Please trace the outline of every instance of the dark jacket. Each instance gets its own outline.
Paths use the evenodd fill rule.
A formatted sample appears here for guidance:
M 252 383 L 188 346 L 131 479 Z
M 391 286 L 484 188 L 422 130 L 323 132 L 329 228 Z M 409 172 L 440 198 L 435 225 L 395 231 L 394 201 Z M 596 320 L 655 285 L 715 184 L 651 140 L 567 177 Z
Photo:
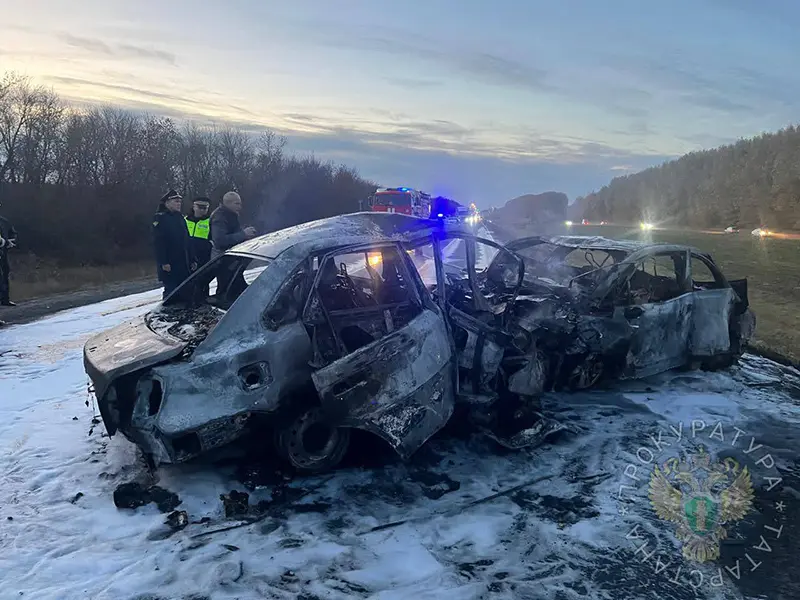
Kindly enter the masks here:
M 185 219 L 180 212 L 170 212 L 162 204 L 154 216 L 153 224 L 154 244 L 159 280 L 163 282 L 167 279 L 186 279 L 190 273 L 190 263 L 195 262 L 190 246 L 190 239 Z M 162 266 L 170 264 L 170 272 L 164 272 Z
M 200 218 L 190 215 L 185 217 L 188 227 L 190 235 L 190 246 L 192 255 L 199 267 L 203 265 L 210 260 L 211 252 L 211 241 L 210 236 L 207 238 L 203 237 L 203 233 L 210 231 L 202 227 L 204 220 L 208 228 L 210 225 L 210 216 Z M 194 235 L 191 234 L 194 230 Z
M 221 205 L 212 212 L 210 219 L 210 224 L 212 244 L 211 258 L 213 259 L 222 254 L 229 249 L 245 241 L 248 238 L 240 225 L 238 215 L 233 211 L 223 205 Z
M 0 216 L 0 236 L 7 241 L 12 241 L 16 243 L 17 239 L 17 233 L 13 225 L 4 217 Z M 8 252 L 9 246 L 7 242 L 0 250 L 0 254 L 5 254 Z

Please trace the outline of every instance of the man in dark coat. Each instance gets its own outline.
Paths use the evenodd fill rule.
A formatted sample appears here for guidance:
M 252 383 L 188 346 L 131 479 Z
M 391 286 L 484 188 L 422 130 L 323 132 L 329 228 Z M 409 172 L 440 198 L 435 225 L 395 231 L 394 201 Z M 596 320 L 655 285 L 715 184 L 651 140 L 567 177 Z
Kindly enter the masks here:
M 211 258 L 212 260 L 223 254 L 229 249 L 255 236 L 257 231 L 252 227 L 241 228 L 239 217 L 242 207 L 242 201 L 238 192 L 230 191 L 223 196 L 222 203 L 211 215 L 210 224 L 212 244 Z M 217 297 L 224 300 L 230 301 L 247 287 L 243 274 L 230 271 L 233 266 L 221 263 L 217 272 Z
M 0 306 L 12 307 L 16 305 L 10 299 L 10 267 L 8 257 L 8 253 L 9 249 L 15 247 L 17 242 L 17 233 L 11 222 L 0 215 Z
M 242 201 L 240 195 L 236 192 L 231 191 L 226 193 L 223 197 L 221 205 L 212 213 L 210 223 L 212 244 L 211 259 L 215 258 L 234 246 L 254 237 L 257 231 L 252 227 L 242 228 L 239 222 L 239 215 L 242 209 Z
M 169 190 L 160 200 L 158 209 L 154 217 L 153 223 L 154 243 L 157 263 L 158 277 L 164 286 L 163 299 L 171 294 L 191 273 L 194 261 L 190 247 L 190 239 L 186 222 L 181 212 L 182 198 L 175 190 Z

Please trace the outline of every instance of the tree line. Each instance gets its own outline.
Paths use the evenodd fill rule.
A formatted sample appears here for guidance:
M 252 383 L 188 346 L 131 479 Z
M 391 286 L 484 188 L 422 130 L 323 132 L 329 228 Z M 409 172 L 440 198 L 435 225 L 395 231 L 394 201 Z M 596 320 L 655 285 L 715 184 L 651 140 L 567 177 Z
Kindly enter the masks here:
M 0 213 L 11 220 L 19 232 L 19 249 L 40 258 L 57 260 L 63 266 L 110 264 L 151 258 L 151 223 L 159 198 L 171 187 L 188 199 L 208 195 L 216 206 L 224 192 L 236 189 L 244 200 L 243 222 L 264 233 L 306 221 L 359 210 L 359 201 L 374 191 L 376 185 L 360 177 L 354 169 L 308 157 L 290 156 L 285 151 L 286 139 L 267 128 L 257 133 L 231 127 L 204 126 L 188 121 L 181 123 L 170 118 L 141 114 L 109 105 L 83 109 L 69 105 L 51 89 L 33 84 L 29 79 L 10 72 L 0 80 Z
M 791 126 L 774 133 L 768 133 L 715 149 L 692 153 L 638 173 L 616 178 L 600 190 L 577 200 L 583 208 L 583 215 L 587 220 L 629 223 L 646 220 L 662 224 L 703 228 L 716 228 L 732 226 L 751 227 L 765 226 L 779 230 L 800 230 L 800 128 Z

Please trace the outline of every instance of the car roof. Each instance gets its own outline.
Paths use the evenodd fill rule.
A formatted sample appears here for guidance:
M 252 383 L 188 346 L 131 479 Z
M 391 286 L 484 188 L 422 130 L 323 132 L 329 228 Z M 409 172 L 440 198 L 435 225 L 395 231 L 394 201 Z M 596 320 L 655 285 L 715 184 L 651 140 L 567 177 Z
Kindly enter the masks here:
M 638 240 L 619 240 L 607 238 L 600 236 L 576 236 L 533 236 L 525 238 L 520 238 L 509 242 L 506 246 L 513 250 L 522 247 L 539 243 L 545 243 L 569 248 L 584 249 L 606 250 L 623 252 L 630 255 L 644 253 L 651 249 L 659 251 L 690 251 L 701 256 L 709 256 L 704 252 L 691 246 L 661 242 L 649 242 Z
M 331 217 L 301 224 L 257 237 L 231 248 L 232 253 L 243 254 L 273 259 L 284 252 L 303 258 L 311 254 L 332 248 L 365 243 L 404 241 L 438 232 L 463 231 L 463 229 L 446 226 L 439 221 L 418 217 L 393 213 L 371 212 L 361 212 Z
M 554 236 L 546 238 L 546 241 L 552 244 L 566 247 L 611 250 L 615 250 L 630 253 L 637 252 L 651 246 L 663 246 L 667 244 L 652 242 L 646 242 L 639 240 L 619 240 L 611 239 L 600 236 Z

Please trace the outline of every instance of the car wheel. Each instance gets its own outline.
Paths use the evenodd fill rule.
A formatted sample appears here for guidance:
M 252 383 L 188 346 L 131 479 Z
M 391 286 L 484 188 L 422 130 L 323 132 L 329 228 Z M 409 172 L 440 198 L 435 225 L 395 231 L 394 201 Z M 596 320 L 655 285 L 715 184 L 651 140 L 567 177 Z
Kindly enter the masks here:
M 313 407 L 298 415 L 276 432 L 276 444 L 279 454 L 295 468 L 302 471 L 317 472 L 329 470 L 340 464 L 348 448 L 350 439 L 350 429 L 330 426 L 319 407 Z
M 596 385 L 601 379 L 604 373 L 604 364 L 600 356 L 594 354 L 589 356 L 578 365 L 571 373 L 568 380 L 568 387 L 572 390 L 583 390 L 588 389 Z

